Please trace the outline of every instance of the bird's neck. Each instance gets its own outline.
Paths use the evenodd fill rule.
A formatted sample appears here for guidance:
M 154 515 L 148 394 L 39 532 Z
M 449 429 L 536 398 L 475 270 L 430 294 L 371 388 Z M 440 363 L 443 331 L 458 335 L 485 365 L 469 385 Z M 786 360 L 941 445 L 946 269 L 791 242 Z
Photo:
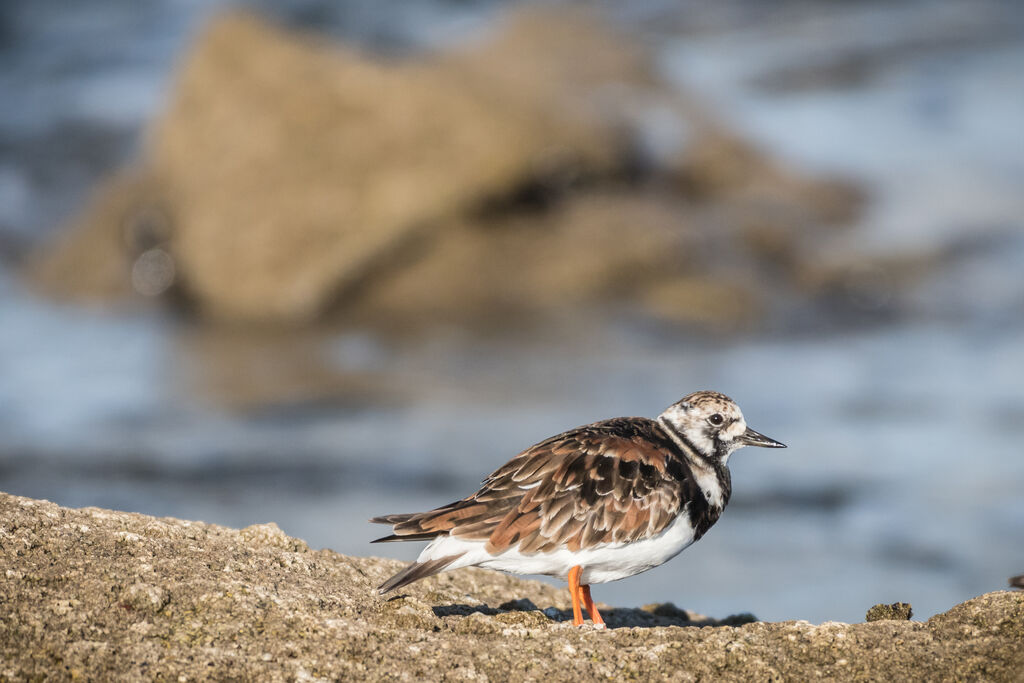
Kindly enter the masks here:
M 727 466 L 713 454 L 705 454 L 694 445 L 681 430 L 676 429 L 666 418 L 659 418 L 658 423 L 668 440 L 676 446 L 676 455 L 686 464 L 694 479 L 701 489 L 709 505 L 721 509 L 725 507 L 731 495 L 731 476 Z
M 714 453 L 706 453 L 695 444 L 693 440 L 688 437 L 683 430 L 679 429 L 664 417 L 659 417 L 657 421 L 662 430 L 671 442 L 675 444 L 684 459 L 697 466 L 713 468 L 716 463 Z

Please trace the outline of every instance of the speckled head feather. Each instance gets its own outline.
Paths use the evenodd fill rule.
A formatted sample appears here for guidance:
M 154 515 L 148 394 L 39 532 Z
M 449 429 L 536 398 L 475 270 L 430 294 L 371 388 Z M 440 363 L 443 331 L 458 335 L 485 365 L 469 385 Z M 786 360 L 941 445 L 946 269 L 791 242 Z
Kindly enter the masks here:
M 658 417 L 658 421 L 674 439 L 680 441 L 681 445 L 695 451 L 702 459 L 720 461 L 724 466 L 730 454 L 745 444 L 738 439 L 747 429 L 743 415 L 736 403 L 726 395 L 712 391 L 697 391 L 685 397 L 668 408 Z

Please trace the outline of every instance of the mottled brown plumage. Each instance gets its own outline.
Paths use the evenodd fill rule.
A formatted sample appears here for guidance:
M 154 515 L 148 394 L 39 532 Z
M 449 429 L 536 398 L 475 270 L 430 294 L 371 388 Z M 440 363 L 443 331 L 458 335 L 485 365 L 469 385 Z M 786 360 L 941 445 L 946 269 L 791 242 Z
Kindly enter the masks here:
M 522 452 L 484 480 L 480 489 L 470 496 L 428 512 L 375 518 L 374 522 L 394 524 L 394 535 L 377 540 L 426 540 L 446 534 L 469 540 L 486 540 L 488 552 L 499 553 L 513 546 L 523 553 L 547 553 L 564 546 L 573 551 L 602 544 L 627 543 L 659 535 L 689 503 L 687 511 L 700 537 L 718 518 L 722 507 L 710 507 L 699 492 L 687 460 L 657 422 L 644 418 L 615 418 L 580 427 L 550 438 Z M 716 473 L 723 486 L 723 507 L 731 490 L 728 470 L 721 466 Z

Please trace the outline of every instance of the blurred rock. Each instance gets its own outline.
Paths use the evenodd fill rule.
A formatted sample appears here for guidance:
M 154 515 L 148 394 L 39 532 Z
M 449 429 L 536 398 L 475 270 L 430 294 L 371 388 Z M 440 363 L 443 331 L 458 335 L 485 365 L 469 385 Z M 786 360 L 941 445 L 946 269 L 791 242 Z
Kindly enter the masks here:
M 75 226 L 69 230 L 43 254 L 35 259 L 29 272 L 30 279 L 45 293 L 96 302 L 125 298 L 133 294 L 132 273 L 135 262 L 147 249 L 145 217 L 163 203 L 163 189 L 150 174 L 143 172 L 124 172 L 113 178 L 96 193 Z
M 751 144 L 724 130 L 715 121 L 706 121 L 700 128 L 701 134 L 667 164 L 680 188 L 689 195 L 706 201 L 724 198 L 740 198 L 765 210 L 800 212 L 805 218 L 820 223 L 844 223 L 856 218 L 864 200 L 863 192 L 847 183 L 824 179 L 808 178 L 795 173 L 768 157 Z M 707 113 L 693 115 L 707 119 Z
M 572 627 L 566 590 L 482 569 L 465 569 L 439 575 L 410 586 L 403 595 L 381 597 L 372 589 L 403 564 L 387 559 L 342 556 L 327 550 L 314 551 L 269 523 L 237 530 L 209 524 L 92 508 L 77 510 L 0 493 L 0 553 L 5 571 L 0 572 L 0 676 L 12 680 L 345 680 L 478 678 L 504 680 L 572 679 L 797 680 L 1017 680 L 1024 667 L 1024 593 L 1000 591 L 969 600 L 924 622 L 886 620 L 863 624 L 789 622 L 763 623 L 744 613 L 716 621 L 667 604 L 638 609 L 602 607 L 608 631 Z
M 810 259 L 807 237 L 823 225 L 850 221 L 862 203 L 858 193 L 844 184 L 796 176 L 734 136 L 654 77 L 644 48 L 579 12 L 533 10 L 514 13 L 486 40 L 415 62 L 382 62 L 312 38 L 286 33 L 245 14 L 232 14 L 212 22 L 185 59 L 167 111 L 152 128 L 142 172 L 113 181 L 59 242 L 36 262 L 33 277 L 46 291 L 75 297 L 172 296 L 212 319 L 297 323 L 337 311 L 370 324 L 451 322 L 491 324 L 509 317 L 626 300 L 657 319 L 728 330 L 751 323 L 765 307 L 763 296 L 789 287 Z
M 424 246 L 420 257 L 380 281 L 351 306 L 351 315 L 363 322 L 377 321 L 389 326 L 435 321 L 452 323 L 468 319 L 493 323 L 539 313 L 557 314 L 559 310 L 618 299 L 634 299 L 652 287 L 695 269 L 703 248 L 699 233 L 687 228 L 682 208 L 669 198 L 634 192 L 589 192 L 541 212 L 509 213 L 501 216 L 453 225 Z

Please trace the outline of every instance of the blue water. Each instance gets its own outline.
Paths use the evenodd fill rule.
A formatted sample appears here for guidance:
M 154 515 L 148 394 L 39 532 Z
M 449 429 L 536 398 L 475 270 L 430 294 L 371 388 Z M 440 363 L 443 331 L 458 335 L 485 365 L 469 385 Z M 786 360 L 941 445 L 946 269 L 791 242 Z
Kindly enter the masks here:
M 428 508 L 466 494 L 487 473 L 519 450 L 562 429 L 613 415 L 652 415 L 694 388 L 715 388 L 736 397 L 752 426 L 790 445 L 786 451 L 743 450 L 733 458 L 734 500 L 715 529 L 682 556 L 646 575 L 595 589 L 599 599 L 622 606 L 667 600 L 714 616 L 749 610 L 764 619 L 859 620 L 874 602 L 908 601 L 922 618 L 976 594 L 1003 587 L 1008 576 L 1024 572 L 1024 276 L 1024 144 L 1018 125 L 1024 118 L 1024 43 L 1007 30 L 1021 19 L 1009 4 L 985 3 L 966 13 L 955 4 L 914 3 L 810 5 L 803 14 L 747 20 L 742 2 L 709 10 L 703 27 L 686 15 L 675 24 L 660 19 L 676 10 L 654 3 L 617 16 L 624 25 L 647 32 L 665 75 L 703 97 L 772 154 L 808 171 L 842 173 L 869 188 L 870 206 L 858 225 L 812 245 L 823 261 L 861 256 L 939 254 L 941 266 L 909 290 L 882 284 L 887 316 L 865 309 L 862 319 L 819 324 L 813 308 L 741 339 L 709 339 L 651 327 L 622 310 L 580 315 L 550 328 L 500 340 L 449 330 L 402 342 L 355 329 L 304 336 L 301 347 L 252 338 L 235 342 L 243 347 L 269 344 L 286 378 L 291 356 L 309 353 L 351 387 L 338 400 L 290 399 L 259 407 L 236 402 L 209 385 L 224 357 L 201 351 L 215 334 L 154 311 L 114 313 L 54 304 L 25 291 L 9 266 L 0 266 L 0 489 L 74 506 L 94 505 L 243 526 L 270 520 L 312 544 L 346 553 L 413 557 L 417 547 L 368 545 L 381 530 L 363 522 L 370 515 Z M 101 175 L 131 157 L 144 120 L 159 108 L 177 51 L 217 3 L 106 3 L 70 10 L 49 2 L 5 6 L 0 81 L 0 244 L 37 245 Z M 312 1 L 287 14 L 294 23 L 312 23 L 320 7 L 332 32 L 401 51 L 458 40 L 489 19 L 492 4 L 421 3 L 392 18 L 365 3 L 344 3 L 329 11 Z M 766 86 L 773 74 L 837 55 L 854 61 L 881 53 L 853 82 L 793 89 Z

